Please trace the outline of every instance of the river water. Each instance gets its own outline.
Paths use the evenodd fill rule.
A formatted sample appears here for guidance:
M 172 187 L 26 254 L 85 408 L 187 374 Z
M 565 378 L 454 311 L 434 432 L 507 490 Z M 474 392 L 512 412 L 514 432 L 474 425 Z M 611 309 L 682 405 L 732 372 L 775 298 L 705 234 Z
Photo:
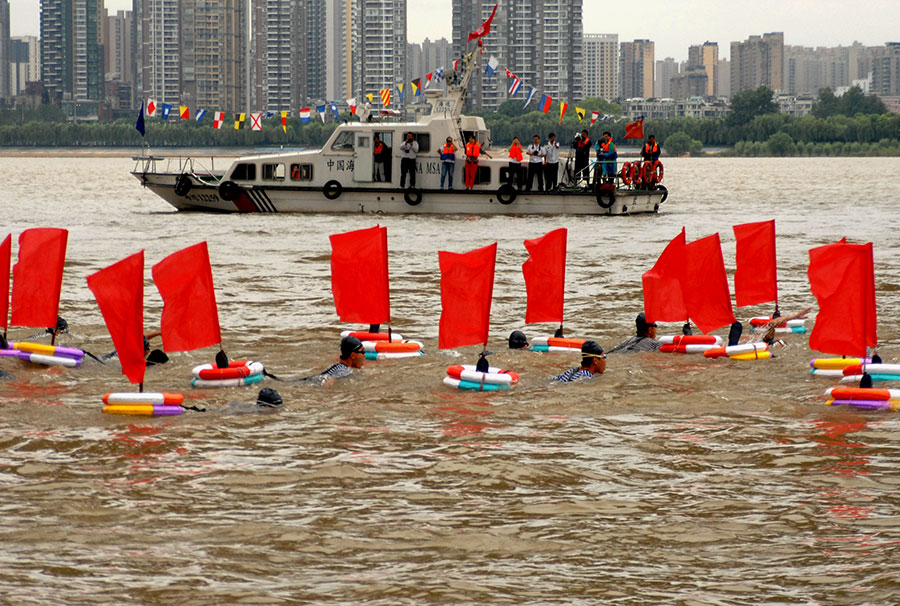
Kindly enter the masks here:
M 100 395 L 130 389 L 117 367 L 92 364 L 68 371 L 3 364 L 15 377 L 0 384 L 0 602 L 14 604 L 538 604 L 893 604 L 900 603 L 899 416 L 824 407 L 823 391 L 835 381 L 808 375 L 807 335 L 791 335 L 775 360 L 742 363 L 675 355 L 610 356 L 606 375 L 581 384 L 551 385 L 547 378 L 578 363 L 577 356 L 509 352 L 505 337 L 524 324 L 523 240 L 563 226 L 569 230 L 566 306 L 567 335 L 595 338 L 607 349 L 629 336 L 642 305 L 640 277 L 683 224 L 689 240 L 720 232 L 728 272 L 735 268 L 732 224 L 776 218 L 781 302 L 784 313 L 814 304 L 805 276 L 809 248 L 840 239 L 874 242 L 880 341 L 885 362 L 898 358 L 898 159 L 670 159 L 665 166 L 670 197 L 659 215 L 628 217 L 412 217 L 178 214 L 132 179 L 127 157 L 2 157 L 4 234 L 40 225 L 70 230 L 61 309 L 71 328 L 60 342 L 102 354 L 113 349 L 84 277 L 144 247 L 148 265 L 199 240 L 209 241 L 225 346 L 232 358 L 262 359 L 272 373 L 289 377 L 311 375 L 336 360 L 339 325 L 329 293 L 329 234 L 381 224 L 388 228 L 394 330 L 426 342 L 427 357 L 369 364 L 353 378 L 324 387 L 271 382 L 287 404 L 275 414 L 237 414 L 227 403 L 253 400 L 259 386 L 215 391 L 189 388 L 190 368 L 213 359 L 214 350 L 172 354 L 170 364 L 147 370 L 147 390 L 178 391 L 207 410 L 161 420 L 103 416 Z M 499 241 L 491 334 L 491 362 L 521 373 L 521 385 L 502 395 L 457 392 L 441 384 L 446 365 L 474 361 L 477 348 L 437 351 L 440 304 L 437 250 L 465 251 Z M 147 268 L 145 325 L 158 327 L 161 304 Z M 772 311 L 765 306 L 736 310 L 739 319 Z M 553 333 L 553 325 L 524 326 L 529 336 Z M 35 329 L 16 328 L 11 337 L 28 337 Z

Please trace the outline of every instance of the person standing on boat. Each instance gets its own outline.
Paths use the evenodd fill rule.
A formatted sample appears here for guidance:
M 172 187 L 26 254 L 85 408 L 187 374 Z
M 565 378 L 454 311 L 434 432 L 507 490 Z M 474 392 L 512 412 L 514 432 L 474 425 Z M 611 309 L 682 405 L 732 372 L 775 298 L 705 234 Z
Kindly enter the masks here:
M 526 154 L 529 155 L 528 173 L 526 190 L 531 192 L 535 176 L 537 176 L 538 186 L 538 191 L 544 190 L 543 169 L 544 155 L 539 136 L 535 135 L 533 138 L 533 142 L 526 150 Z
M 478 168 L 479 156 L 484 155 L 490 158 L 489 154 L 482 150 L 481 144 L 476 139 L 473 135 L 469 135 L 469 141 L 466 146 L 465 181 L 465 185 L 466 189 L 473 189 L 475 184 Z
M 400 188 L 404 188 L 406 175 L 409 174 L 409 187 L 414 189 L 416 178 L 416 157 L 419 150 L 419 146 L 412 132 L 407 132 L 405 141 L 400 145 L 401 157 L 401 165 Z
M 644 145 L 641 152 L 641 157 L 643 161 L 648 161 L 653 162 L 658 161 L 660 155 L 661 149 L 658 143 L 657 143 L 654 135 L 650 135 L 647 141 Z
M 575 150 L 575 177 L 576 183 L 583 178 L 588 188 L 590 184 L 590 176 L 588 168 L 590 160 L 591 141 L 587 130 L 583 130 L 581 134 L 576 136 L 573 146 Z
M 382 142 L 377 134 L 375 134 L 373 142 L 374 179 L 374 181 L 379 182 L 386 181 L 385 176 L 385 169 L 387 156 L 389 152 L 387 146 Z
M 601 165 L 601 173 L 603 181 L 607 183 L 614 183 L 617 167 L 617 151 L 615 143 L 613 142 L 611 133 L 607 131 L 603 133 L 601 140 L 597 144 L 597 158 Z
M 523 177 L 521 168 L 521 164 L 523 159 L 523 149 L 519 141 L 518 137 L 514 137 L 509 152 L 508 177 L 508 184 L 520 190 L 523 189 Z
M 453 191 L 453 177 L 455 169 L 456 154 L 456 150 L 451 137 L 448 137 L 444 145 L 441 150 L 441 178 L 440 187 L 444 190 L 445 177 L 448 178 L 448 189 Z
M 544 159 L 544 191 L 552 191 L 558 188 L 559 158 L 559 144 L 554 133 L 550 133 L 548 137 L 548 143 L 543 147 Z
M 572 368 L 553 378 L 552 381 L 565 382 L 570 382 L 580 379 L 586 379 L 593 378 L 595 375 L 604 373 L 606 368 L 606 356 L 602 348 L 595 341 L 589 340 L 583 343 L 581 347 L 582 359 L 580 367 Z

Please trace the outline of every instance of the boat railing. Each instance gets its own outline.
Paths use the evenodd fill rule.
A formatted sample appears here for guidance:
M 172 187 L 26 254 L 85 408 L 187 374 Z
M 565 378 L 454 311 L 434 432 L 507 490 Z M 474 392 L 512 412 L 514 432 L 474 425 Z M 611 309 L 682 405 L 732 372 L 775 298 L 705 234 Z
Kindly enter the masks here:
M 133 173 L 150 174 L 189 174 L 201 182 L 212 185 L 217 184 L 224 172 L 223 168 L 217 172 L 215 166 L 215 157 L 172 157 L 154 156 L 150 154 L 131 157 L 136 162 Z

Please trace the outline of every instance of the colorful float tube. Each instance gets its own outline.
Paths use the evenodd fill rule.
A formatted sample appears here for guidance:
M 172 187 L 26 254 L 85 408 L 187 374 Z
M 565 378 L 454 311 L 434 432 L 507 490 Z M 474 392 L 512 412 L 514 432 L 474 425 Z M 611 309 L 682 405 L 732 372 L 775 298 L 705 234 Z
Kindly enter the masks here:
M 757 351 L 748 353 L 736 354 L 729 356 L 731 360 L 743 361 L 764 360 L 774 358 L 774 354 L 770 351 Z
M 900 364 L 865 364 L 865 370 L 871 377 L 873 382 L 896 381 L 900 380 Z M 861 381 L 863 374 L 863 365 L 845 368 L 842 372 L 843 376 L 840 383 L 851 383 Z
M 662 336 L 659 340 L 661 344 L 659 352 L 664 353 L 686 353 L 691 354 L 700 353 L 704 353 L 708 350 L 722 346 L 722 341 L 721 337 L 714 335 L 670 335 L 668 336 Z
M 28 352 L 12 349 L 8 350 L 0 350 L 0 356 L 5 357 L 12 357 L 36 364 L 51 366 L 76 367 L 82 364 L 84 358 L 76 358 L 61 356 L 46 355 L 37 353 L 30 353 Z
M 447 375 L 443 381 L 446 385 L 460 389 L 480 391 L 494 391 L 507 390 L 519 381 L 519 376 L 514 372 L 490 366 L 487 373 L 478 372 L 475 365 L 454 365 L 447 368 Z
M 854 366 L 864 363 L 870 363 L 870 359 L 852 358 L 820 358 L 809 361 L 811 367 L 810 374 L 818 376 L 843 378 L 843 369 L 849 366 Z
M 772 321 L 773 318 L 769 317 L 754 317 L 749 319 L 750 326 L 756 328 L 767 324 Z M 781 325 L 777 328 L 786 327 L 792 328 L 797 327 L 805 327 L 805 319 L 794 319 L 786 321 L 783 325 Z
M 767 353 L 769 347 L 767 343 L 760 342 L 758 343 L 749 343 L 730 346 L 712 348 L 703 352 L 705 357 L 710 358 L 730 357 L 746 355 L 748 354 L 752 357 L 738 359 L 768 359 L 771 355 L 765 357 L 757 354 Z
M 150 405 L 133 404 L 129 405 L 111 405 L 103 407 L 103 412 L 107 414 L 133 415 L 158 417 L 161 416 L 175 416 L 180 415 L 184 412 L 182 406 L 174 406 L 164 405 L 158 406 Z
M 210 388 L 221 387 L 234 387 L 258 383 L 264 379 L 264 366 L 262 362 L 248 361 L 231 361 L 228 368 L 219 369 L 210 364 L 206 364 L 195 367 L 192 371 L 193 378 L 191 382 L 192 387 Z
M 418 357 L 424 355 L 424 352 L 420 351 L 404 352 L 388 352 L 382 353 L 371 351 L 365 352 L 365 359 L 367 360 L 374 361 L 396 359 L 401 359 L 414 357 Z
M 364 352 L 391 353 L 414 353 L 421 352 L 423 345 L 421 342 L 412 340 L 395 340 L 391 341 L 362 341 Z
M 879 389 L 875 388 L 839 387 L 826 389 L 825 395 L 829 398 L 825 405 L 838 406 L 844 405 L 863 410 L 900 410 L 900 390 Z
M 536 337 L 532 339 L 532 346 L 530 350 L 545 353 L 580 353 L 581 347 L 585 339 L 558 337 Z
M 396 332 L 386 333 L 376 333 L 365 331 L 341 331 L 341 337 L 353 336 L 363 341 L 402 341 L 403 339 L 402 335 Z
M 785 326 L 775 328 L 775 334 L 804 334 L 808 331 L 805 326 Z
M 85 355 L 84 351 L 76 348 L 72 348 L 35 343 L 27 342 L 14 342 L 10 344 L 13 349 L 25 352 L 57 357 L 65 357 L 77 359 L 82 359 Z
M 160 392 L 120 392 L 116 393 L 107 393 L 103 395 L 102 400 L 105 405 L 125 405 L 172 406 L 180 406 L 184 401 L 184 396 L 180 394 Z

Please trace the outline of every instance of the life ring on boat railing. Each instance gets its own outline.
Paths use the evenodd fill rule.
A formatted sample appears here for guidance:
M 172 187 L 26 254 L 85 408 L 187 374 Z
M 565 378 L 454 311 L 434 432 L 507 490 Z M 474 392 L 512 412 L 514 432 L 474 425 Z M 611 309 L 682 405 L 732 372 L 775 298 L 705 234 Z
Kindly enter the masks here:
M 632 185 L 634 171 L 632 163 L 628 162 L 624 162 L 621 172 L 621 179 L 625 185 Z
M 343 189 L 342 185 L 339 181 L 335 180 L 329 180 L 324 184 L 323 189 L 323 195 L 329 200 L 334 200 L 340 197 L 342 193 Z
M 633 185 L 636 187 L 643 184 L 643 172 L 641 169 L 642 167 L 640 162 L 634 162 L 632 166 L 630 174 L 631 176 Z
M 422 190 L 418 189 L 414 189 L 410 188 L 412 189 L 407 189 L 404 193 L 404 199 L 407 204 L 411 206 L 416 206 L 420 204 L 422 200 Z
M 664 168 L 662 163 L 658 159 L 652 163 L 653 178 L 653 182 L 657 184 L 663 180 L 664 172 Z
M 649 161 L 645 161 L 639 168 L 641 175 L 641 180 L 643 184 L 651 188 L 655 182 L 654 179 L 655 177 L 653 167 L 653 162 Z
M 668 192 L 666 187 L 660 184 L 657 188 L 658 190 L 663 192 L 663 195 L 659 203 L 660 204 L 664 203 L 666 200 L 668 196 Z M 658 210 L 658 206 L 657 204 L 656 210 Z
M 601 187 L 597 190 L 596 199 L 599 206 L 604 209 L 608 209 L 612 207 L 615 202 L 615 191 L 613 187 Z
M 234 181 L 223 181 L 218 188 L 219 197 L 226 201 L 232 201 L 236 199 L 240 193 L 240 187 Z
M 507 183 L 501 185 L 496 194 L 498 200 L 501 204 L 506 205 L 512 204 L 517 199 L 517 190 L 513 186 Z
M 187 173 L 183 173 L 178 176 L 175 182 L 174 189 L 174 193 L 179 196 L 186 196 L 189 192 L 192 186 L 192 182 L 190 177 Z

